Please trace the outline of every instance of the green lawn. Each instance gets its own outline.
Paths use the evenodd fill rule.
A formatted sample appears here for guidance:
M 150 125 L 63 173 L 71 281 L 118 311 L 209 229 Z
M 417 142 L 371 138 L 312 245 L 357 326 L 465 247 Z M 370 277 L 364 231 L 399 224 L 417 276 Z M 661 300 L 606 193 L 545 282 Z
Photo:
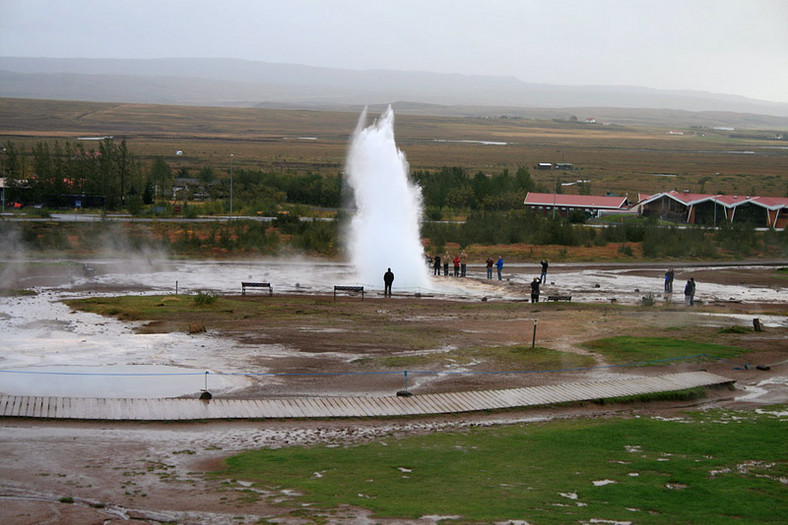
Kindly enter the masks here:
M 377 517 L 412 519 L 427 515 L 460 516 L 460 523 L 523 520 L 537 524 L 589 523 L 591 519 L 643 524 L 746 523 L 784 523 L 788 500 L 785 482 L 788 473 L 784 413 L 716 411 L 689 414 L 680 420 L 633 418 L 558 421 L 439 432 L 419 437 L 395 438 L 357 446 L 294 447 L 246 452 L 227 460 L 227 469 L 215 474 L 220 478 L 253 481 L 256 488 L 287 492 L 285 504 L 310 504 L 298 512 L 317 516 L 350 505 L 367 508 Z
M 748 352 L 745 348 L 671 338 L 624 336 L 617 336 L 592 341 L 585 343 L 585 347 L 605 356 L 607 362 L 614 364 L 621 364 L 642 363 L 706 354 L 706 358 L 734 358 Z

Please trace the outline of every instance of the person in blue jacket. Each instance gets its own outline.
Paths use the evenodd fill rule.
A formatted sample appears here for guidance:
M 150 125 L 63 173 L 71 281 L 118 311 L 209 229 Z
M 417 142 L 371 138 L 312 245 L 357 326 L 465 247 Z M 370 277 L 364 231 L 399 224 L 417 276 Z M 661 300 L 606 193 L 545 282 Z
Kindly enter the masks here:
M 497 272 L 498 280 L 502 280 L 502 270 L 504 263 L 502 256 L 499 256 L 499 257 L 496 263 Z

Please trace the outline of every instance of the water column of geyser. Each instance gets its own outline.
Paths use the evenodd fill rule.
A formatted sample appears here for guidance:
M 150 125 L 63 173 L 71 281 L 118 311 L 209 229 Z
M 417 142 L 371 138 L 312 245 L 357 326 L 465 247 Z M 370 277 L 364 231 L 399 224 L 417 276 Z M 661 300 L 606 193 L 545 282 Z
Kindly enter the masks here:
M 366 286 L 383 287 L 383 275 L 389 267 L 395 275 L 393 290 L 418 291 L 430 285 L 423 248 L 420 239 L 420 230 L 422 214 L 422 200 L 421 189 L 410 180 L 408 164 L 404 154 L 397 148 L 394 137 L 394 115 L 390 105 L 375 123 L 365 128 L 367 109 L 361 113 L 349 151 L 346 168 L 347 180 L 353 191 L 355 212 L 350 223 L 346 243 L 358 282 Z

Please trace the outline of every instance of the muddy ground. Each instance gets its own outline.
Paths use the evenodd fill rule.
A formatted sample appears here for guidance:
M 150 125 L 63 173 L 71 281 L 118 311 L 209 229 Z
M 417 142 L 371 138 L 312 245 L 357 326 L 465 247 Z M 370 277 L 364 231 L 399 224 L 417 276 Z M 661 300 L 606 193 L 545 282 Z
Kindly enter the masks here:
M 510 301 L 491 304 L 494 315 L 473 308 L 465 314 L 452 299 L 399 297 L 387 300 L 373 294 L 362 302 L 352 297 L 339 299 L 343 306 L 356 310 L 365 324 L 379 316 L 381 324 L 395 320 L 411 324 L 415 333 L 440 334 L 437 340 L 445 346 L 504 346 L 529 343 L 534 319 L 538 318 L 538 345 L 571 353 L 590 354 L 580 343 L 594 338 L 623 333 L 644 335 L 685 334 L 741 345 L 753 350 L 743 359 L 730 361 L 682 362 L 656 367 L 612 368 L 521 375 L 459 375 L 448 378 L 432 378 L 411 386 L 415 392 L 517 387 L 619 376 L 668 373 L 702 368 L 737 381 L 735 390 L 710 390 L 706 399 L 690 402 L 631 403 L 619 405 L 584 405 L 418 418 L 290 421 L 285 420 L 164 423 L 46 421 L 10 418 L 0 421 L 0 453 L 3 459 L 0 487 L 0 520 L 4 523 L 120 523 L 132 520 L 139 523 L 255 523 L 263 518 L 280 523 L 313 523 L 317 517 L 299 518 L 299 508 L 288 502 L 287 492 L 262 492 L 255 501 L 245 495 L 250 488 L 239 482 L 212 478 L 206 474 L 220 468 L 225 457 L 249 448 L 351 443 L 472 426 L 543 421 L 551 418 L 672 415 L 686 409 L 721 407 L 751 409 L 788 401 L 786 370 L 788 329 L 782 327 L 719 336 L 719 328 L 735 323 L 747 326 L 749 319 L 764 315 L 787 316 L 788 303 L 747 303 L 703 304 L 691 311 L 679 305 L 659 305 L 651 309 L 634 306 L 603 311 L 572 305 L 535 305 Z M 330 331 L 306 318 L 303 323 L 263 328 L 259 323 L 234 323 L 232 331 L 218 324 L 209 328 L 249 348 L 262 341 L 300 350 L 275 361 L 261 357 L 245 357 L 248 363 L 280 371 L 319 369 L 325 371 L 347 369 L 348 359 L 364 353 L 382 356 L 397 352 L 406 357 L 413 353 L 398 343 L 357 333 L 361 327 L 340 319 Z M 331 378 L 262 383 L 226 394 L 234 397 L 331 393 L 392 393 L 401 387 L 400 378 L 362 377 L 340 383 Z M 773 272 L 763 268 L 747 272 L 700 268 L 692 271 L 699 282 L 735 282 L 751 286 L 774 286 Z M 398 522 L 370 519 L 363 509 L 342 508 L 324 516 L 325 522 Z M 457 364 L 455 369 L 484 371 L 490 364 L 475 362 Z M 37 280 L 34 271 L 17 279 L 18 287 L 27 287 Z M 631 271 L 647 277 L 659 277 L 654 269 L 632 267 Z M 452 364 L 433 359 L 430 366 L 451 370 Z M 735 322 L 718 316 L 722 314 L 742 314 Z M 523 286 L 522 296 L 528 296 L 524 285 L 501 283 L 501 287 Z M 49 286 L 58 286 L 51 274 L 45 275 Z M 592 354 L 600 368 L 607 363 Z M 410 522 L 431 523 L 434 517 Z M 260 301 L 262 297 L 252 296 L 243 300 Z M 148 330 L 170 329 L 153 325 Z

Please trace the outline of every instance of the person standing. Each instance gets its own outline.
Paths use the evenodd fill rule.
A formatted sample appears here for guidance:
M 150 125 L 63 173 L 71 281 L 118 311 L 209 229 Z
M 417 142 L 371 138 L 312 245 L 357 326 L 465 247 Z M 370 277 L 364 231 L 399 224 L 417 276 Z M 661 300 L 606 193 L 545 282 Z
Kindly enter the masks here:
M 434 276 L 440 276 L 441 260 L 440 254 L 436 253 L 434 257 L 434 267 L 433 265 L 434 272 Z
M 541 269 L 540 282 L 543 283 L 547 280 L 546 279 L 548 268 L 548 261 L 546 260 L 542 260 L 540 264 L 541 264 Z
M 463 250 L 460 255 L 460 267 L 461 277 L 466 277 L 467 263 L 467 255 L 465 251 Z
M 384 275 L 384 297 L 391 297 L 392 293 L 392 285 L 394 278 L 394 274 L 389 267 L 387 271 Z
M 694 278 L 690 278 L 686 283 L 684 288 L 685 302 L 685 306 L 694 306 L 695 283 Z
M 674 271 L 672 267 L 665 273 L 665 283 L 664 288 L 665 293 L 672 293 L 673 291 Z
M 499 256 L 499 257 L 496 263 L 497 272 L 498 280 L 502 280 L 502 270 L 504 263 L 502 256 Z
M 539 302 L 540 289 L 539 288 L 541 282 L 539 278 L 534 277 L 534 278 L 530 285 L 531 287 L 531 303 L 535 303 Z
M 459 277 L 460 267 L 461 258 L 459 254 L 458 254 L 453 258 L 454 277 Z
M 444 276 L 448 276 L 449 269 L 449 265 L 450 257 L 448 251 L 446 251 L 443 256 L 443 274 Z
M 486 260 L 486 267 L 487 279 L 492 279 L 492 270 L 494 263 L 494 259 L 493 261 L 492 257 L 488 256 Z
M 696 290 L 696 284 L 694 278 L 690 278 L 691 287 L 690 292 L 690 306 L 694 306 L 694 298 Z

